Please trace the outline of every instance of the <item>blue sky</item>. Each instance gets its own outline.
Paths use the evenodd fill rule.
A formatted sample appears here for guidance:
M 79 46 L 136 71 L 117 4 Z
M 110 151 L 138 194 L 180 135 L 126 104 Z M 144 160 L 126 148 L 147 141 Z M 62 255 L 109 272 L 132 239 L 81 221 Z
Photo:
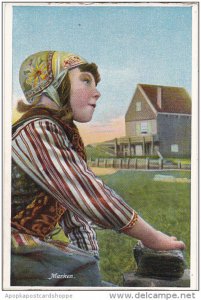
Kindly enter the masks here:
M 18 72 L 22 61 L 30 54 L 43 50 L 59 50 L 77 53 L 85 58 L 98 64 L 102 80 L 99 87 L 102 96 L 95 113 L 92 123 L 100 123 L 124 116 L 138 83 L 157 84 L 162 85 L 183 86 L 191 93 L 192 26 L 191 7 L 187 6 L 172 7 L 164 6 L 153 7 L 119 6 L 64 6 L 14 6 L 13 11 L 13 89 L 14 99 L 21 97 L 22 93 L 18 81 Z

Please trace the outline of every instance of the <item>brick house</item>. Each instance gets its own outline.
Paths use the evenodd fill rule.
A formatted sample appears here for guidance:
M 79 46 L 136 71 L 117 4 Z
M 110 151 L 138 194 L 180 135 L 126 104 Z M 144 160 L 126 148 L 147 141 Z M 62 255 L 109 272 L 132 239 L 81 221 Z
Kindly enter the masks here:
M 165 157 L 189 157 L 191 153 L 191 98 L 185 89 L 181 87 L 176 87 L 142 84 L 138 84 L 133 97 L 126 113 L 125 118 L 126 136 L 124 137 L 113 140 L 116 156 L 123 156 L 161 155 Z

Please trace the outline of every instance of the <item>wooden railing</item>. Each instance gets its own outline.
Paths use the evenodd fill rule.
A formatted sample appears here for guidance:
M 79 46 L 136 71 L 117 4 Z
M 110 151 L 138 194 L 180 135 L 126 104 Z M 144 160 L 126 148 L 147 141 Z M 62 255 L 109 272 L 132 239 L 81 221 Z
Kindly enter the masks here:
M 182 164 L 182 162 L 175 163 L 169 162 L 163 159 L 140 158 L 98 158 L 94 160 L 89 159 L 87 164 L 91 167 L 113 168 L 122 169 L 187 169 L 187 170 L 191 169 L 191 164 Z

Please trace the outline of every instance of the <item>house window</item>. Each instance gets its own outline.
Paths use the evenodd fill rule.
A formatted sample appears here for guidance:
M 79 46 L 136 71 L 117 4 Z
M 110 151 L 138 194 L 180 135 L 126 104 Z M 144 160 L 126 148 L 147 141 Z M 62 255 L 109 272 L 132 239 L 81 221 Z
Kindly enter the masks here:
M 141 111 L 141 102 L 136 102 L 136 111 Z
M 141 122 L 141 134 L 145 134 L 148 133 L 148 122 Z
M 171 152 L 175 152 L 173 153 L 179 152 L 179 149 L 178 144 L 172 144 L 171 147 Z

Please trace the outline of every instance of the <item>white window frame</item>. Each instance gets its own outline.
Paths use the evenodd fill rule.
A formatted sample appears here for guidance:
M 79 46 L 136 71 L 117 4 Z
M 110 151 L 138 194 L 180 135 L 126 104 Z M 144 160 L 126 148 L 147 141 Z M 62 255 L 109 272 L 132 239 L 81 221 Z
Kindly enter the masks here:
M 171 152 L 176 153 L 180 152 L 179 151 L 179 145 L 177 144 L 171 144 Z
M 140 125 L 141 127 L 141 134 L 147 134 L 148 132 L 148 122 L 147 121 L 143 121 L 143 123 L 142 121 Z

